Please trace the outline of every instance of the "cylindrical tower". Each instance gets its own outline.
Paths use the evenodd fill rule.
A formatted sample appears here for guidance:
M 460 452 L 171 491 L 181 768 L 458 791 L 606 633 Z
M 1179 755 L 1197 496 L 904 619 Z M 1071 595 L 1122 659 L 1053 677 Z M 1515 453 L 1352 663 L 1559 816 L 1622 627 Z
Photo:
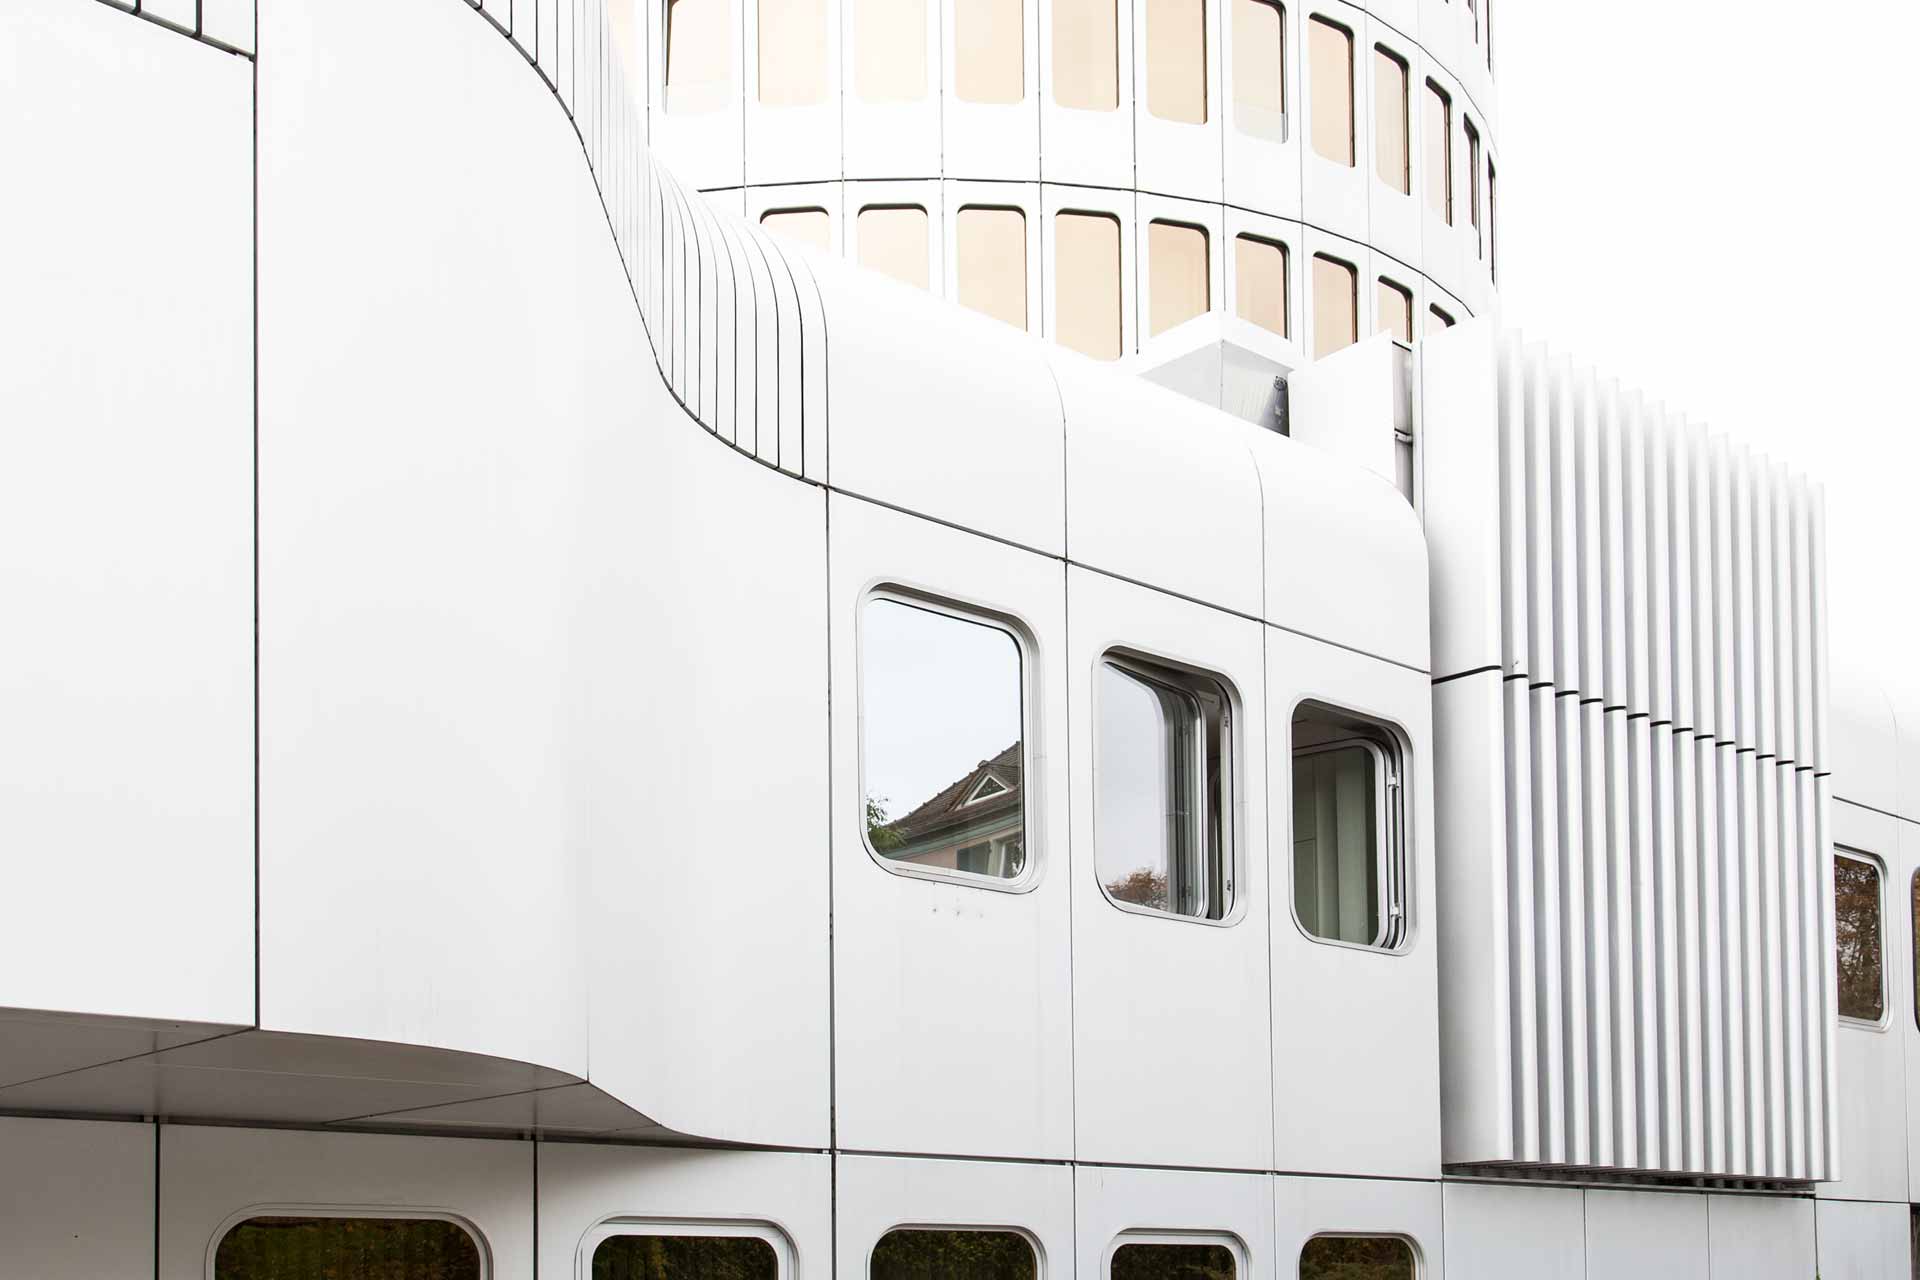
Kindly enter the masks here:
M 1485 309 L 1495 290 L 1495 147 L 1490 0 L 629 0 L 615 0 L 617 40 L 638 84 L 653 147 L 672 170 L 723 208 L 1097 357 L 1152 367 L 1208 344 L 1227 343 L 1289 369 L 1383 329 L 1404 341 Z

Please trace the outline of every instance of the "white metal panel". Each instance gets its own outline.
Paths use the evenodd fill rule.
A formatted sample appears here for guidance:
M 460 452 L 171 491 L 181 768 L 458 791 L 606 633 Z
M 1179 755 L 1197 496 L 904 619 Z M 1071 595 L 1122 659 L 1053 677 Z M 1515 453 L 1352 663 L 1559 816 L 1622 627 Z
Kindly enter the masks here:
M 1319 1235 L 1381 1235 L 1402 1237 L 1413 1246 L 1418 1274 L 1425 1280 L 1444 1280 L 1447 1268 L 1443 1236 L 1442 1186 L 1435 1182 L 1407 1182 L 1382 1179 L 1279 1177 L 1274 1178 L 1274 1276 L 1298 1275 L 1300 1255 L 1308 1241 Z
M 1503 535 L 1499 333 L 1489 322 L 1474 320 L 1424 340 L 1416 352 L 1424 412 L 1420 420 L 1424 527 L 1431 558 L 1433 672 L 1441 679 L 1502 664 L 1503 560 L 1509 545 Z
M 1273 1042 L 1260 1010 L 1269 1008 L 1269 822 L 1268 737 L 1271 732 L 1260 624 L 1075 567 L 1068 569 L 1068 649 L 1066 661 L 1072 845 L 1074 1085 L 1075 1153 L 1083 1160 L 1244 1169 L 1274 1168 L 1271 1115 L 1274 1097 L 1302 1096 L 1274 1086 L 1268 1071 Z M 1098 878 L 1095 792 L 1098 673 L 1103 656 L 1117 648 L 1217 678 L 1234 697 L 1236 879 L 1232 912 L 1219 924 L 1120 909 L 1108 898 Z
M 816 272 L 835 349 L 863 353 L 858 372 L 832 379 L 827 396 L 833 429 L 831 480 L 836 488 L 1057 555 L 1064 547 L 1063 439 L 1058 393 L 1041 349 L 999 323 L 928 298 L 919 300 L 896 284 L 820 262 Z M 902 326 L 903 308 L 912 308 L 916 325 Z M 995 371 L 991 379 L 978 376 L 983 367 Z
M 1810 1199 L 1738 1195 L 1710 1195 L 1706 1198 L 1710 1253 L 1710 1275 L 1738 1276 L 1745 1280 L 1801 1280 L 1818 1273 L 1815 1251 L 1815 1203 Z
M 1204 123 L 1186 123 L 1163 118 L 1153 113 L 1148 76 L 1149 16 L 1152 6 L 1144 0 L 1122 7 L 1122 22 L 1130 6 L 1134 27 L 1134 116 L 1135 188 L 1183 198 L 1216 202 L 1222 199 L 1223 136 L 1222 67 L 1225 0 L 1199 0 L 1197 6 L 1204 22 Z
M 1490 1185 L 1450 1182 L 1443 1185 L 1447 1259 L 1456 1275 L 1481 1280 L 1586 1280 L 1584 1194 L 1578 1189 Z
M 1016 103 L 967 102 L 957 91 L 955 22 L 965 0 L 940 0 L 943 31 L 944 97 L 942 104 L 942 172 L 949 178 L 1031 182 L 1039 180 L 1041 156 L 1040 135 L 1042 89 L 1040 29 L 1043 21 L 1051 22 L 1051 7 L 1045 0 L 1024 0 L 1022 8 L 1022 96 Z
M 1270 627 L 1267 631 L 1268 732 L 1270 741 L 1271 850 L 1291 851 L 1291 753 L 1282 754 L 1296 707 L 1310 699 L 1390 725 L 1402 736 L 1409 942 L 1396 954 L 1339 945 L 1308 937 L 1294 915 L 1290 854 L 1275 856 L 1272 880 L 1273 1045 L 1275 1110 L 1275 1167 L 1288 1170 L 1414 1177 L 1436 1177 L 1440 1158 L 1437 961 L 1440 949 L 1434 849 L 1432 691 L 1421 675 Z
M 1074 562 L 1252 617 L 1260 616 L 1264 589 L 1262 555 L 1263 508 L 1259 480 L 1247 443 L 1258 429 L 1221 415 L 1206 415 L 1173 393 L 1145 384 L 1120 381 L 1080 360 L 1060 359 L 1053 364 L 1067 423 L 1067 554 Z M 1196 419 L 1175 435 L 1166 426 L 1175 415 Z M 1193 555 L 1196 545 L 1209 548 L 1205 555 Z
M 1904 1203 L 1880 1203 L 1822 1200 L 1817 1205 L 1818 1280 L 1885 1280 L 1905 1274 L 1910 1267 L 1909 1206 Z
M 1107 1167 L 1077 1164 L 1074 1169 L 1075 1189 L 1076 1250 L 1074 1274 L 1087 1280 L 1099 1280 L 1111 1274 L 1111 1255 L 1125 1233 L 1209 1236 L 1239 1253 L 1236 1272 L 1254 1276 L 1285 1275 L 1274 1256 L 1274 1180 L 1271 1175 Z
M 228 1023 L 253 1020 L 253 776 L 252 67 L 243 60 L 99 5 L 23 0 L 0 13 L 0 110 L 11 121 L 0 154 L 16 198 L 0 201 L 0 273 L 8 281 L 0 321 L 0 593 L 0 835 L 16 910 L 0 937 L 0 1005 Z
M 762 101 L 759 76 L 761 57 L 757 0 L 748 0 L 743 36 L 745 98 L 742 141 L 735 146 L 744 151 L 743 180 L 755 186 L 780 183 L 821 182 L 840 179 L 844 173 L 841 121 L 843 106 L 852 92 L 843 68 L 843 53 L 848 47 L 843 33 L 852 1 L 821 3 L 824 30 L 821 47 L 823 92 L 815 102 L 769 104 Z M 931 169 L 915 176 L 933 176 Z
M 781 1280 L 827 1273 L 832 1249 L 832 1160 L 824 1153 L 651 1149 L 597 1145 L 545 1143 L 538 1150 L 538 1266 L 534 1274 L 553 1277 L 590 1277 L 591 1250 L 602 1228 L 630 1221 L 640 1230 L 662 1230 L 677 1222 L 695 1230 L 717 1226 L 765 1230 L 782 1245 Z
M 206 1280 L 214 1251 L 228 1229 L 249 1217 L 324 1212 L 402 1213 L 451 1218 L 465 1225 L 477 1238 L 489 1263 L 489 1280 L 524 1280 L 534 1275 L 534 1149 L 531 1143 L 464 1139 L 168 1125 L 160 1128 L 157 1274 L 160 1280 Z
M 855 1149 L 1060 1159 L 1072 1152 L 1072 1047 L 1069 914 L 1067 668 L 1064 577 L 1059 562 L 837 494 L 829 500 L 831 569 L 834 956 L 837 1133 L 839 1144 Z M 1016 620 L 1025 630 L 1027 780 L 1030 798 L 1026 850 L 1037 876 L 1026 893 L 898 875 L 879 864 L 865 848 L 860 757 L 859 610 L 871 586 L 889 584 Z M 990 984 L 979 979 L 982 956 L 1007 957 Z
M 1696 1280 L 1709 1274 L 1708 1201 L 1704 1195 L 1649 1192 L 1589 1190 L 1585 1193 L 1587 1280 Z
M 0 1242 L 8 1274 L 39 1280 L 133 1280 L 153 1275 L 154 1247 L 153 1221 L 156 1194 L 153 1125 L 0 1116 Z
M 916 1226 L 1008 1229 L 1026 1236 L 1035 1250 L 1038 1276 L 1071 1275 L 1075 1253 L 1074 1170 L 1068 1165 L 841 1156 L 836 1162 L 835 1222 L 837 1274 L 845 1280 L 867 1280 L 873 1246 L 895 1226 Z

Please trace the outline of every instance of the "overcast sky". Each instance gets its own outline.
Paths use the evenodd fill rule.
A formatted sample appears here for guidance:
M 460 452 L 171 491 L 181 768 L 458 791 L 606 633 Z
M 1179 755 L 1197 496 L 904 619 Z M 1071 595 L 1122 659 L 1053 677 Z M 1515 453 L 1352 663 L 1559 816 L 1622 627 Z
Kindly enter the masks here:
M 1823 22 L 1817 8 L 1684 0 L 1670 4 L 1503 0 L 1495 5 L 1501 291 L 1508 323 L 1643 390 L 1708 426 L 1736 435 L 1813 474 L 1827 489 L 1837 662 L 1866 662 L 1887 673 L 1920 664 L 1920 420 L 1915 410 L 1913 322 L 1920 282 L 1913 227 L 1920 205 L 1915 161 L 1912 51 L 1920 45 L 1920 15 L 1892 3 Z M 1920 677 L 1901 674 L 1909 705 L 1920 712 Z

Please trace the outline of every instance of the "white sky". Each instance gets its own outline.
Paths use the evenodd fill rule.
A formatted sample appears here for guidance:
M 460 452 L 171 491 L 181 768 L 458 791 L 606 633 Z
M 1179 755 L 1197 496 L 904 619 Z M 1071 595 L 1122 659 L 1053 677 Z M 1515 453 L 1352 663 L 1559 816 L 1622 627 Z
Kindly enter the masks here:
M 1506 322 L 1641 389 L 1705 425 L 1738 436 L 1807 471 L 1826 486 L 1836 663 L 1867 662 L 1920 709 L 1920 555 L 1920 414 L 1916 414 L 1912 319 L 1920 302 L 1920 257 L 1913 224 L 1920 209 L 1911 51 L 1920 45 L 1920 12 L 1892 3 L 1825 22 L 1817 7 L 1690 0 L 1669 4 L 1501 0 L 1495 3 L 1500 279 Z

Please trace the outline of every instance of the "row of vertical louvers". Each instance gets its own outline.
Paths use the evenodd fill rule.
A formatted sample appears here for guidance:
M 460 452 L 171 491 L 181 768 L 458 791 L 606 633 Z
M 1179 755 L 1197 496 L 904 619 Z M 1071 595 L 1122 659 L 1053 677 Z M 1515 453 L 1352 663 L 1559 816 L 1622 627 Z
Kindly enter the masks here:
M 1803 478 L 1596 375 L 1484 325 L 1425 344 L 1421 374 L 1423 511 L 1432 545 L 1447 1158 L 1454 1165 L 1617 1170 L 1666 1177 L 1803 1183 L 1837 1177 L 1833 1136 L 1835 1025 L 1828 807 L 1823 513 L 1819 492 Z

